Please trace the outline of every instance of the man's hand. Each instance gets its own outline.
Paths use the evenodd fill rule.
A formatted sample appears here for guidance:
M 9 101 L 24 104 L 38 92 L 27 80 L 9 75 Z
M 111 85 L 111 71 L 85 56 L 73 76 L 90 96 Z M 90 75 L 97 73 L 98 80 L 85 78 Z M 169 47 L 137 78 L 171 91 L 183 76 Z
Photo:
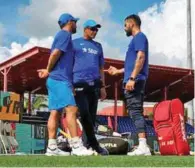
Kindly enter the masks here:
M 45 78 L 49 76 L 49 73 L 47 69 L 39 69 L 38 71 L 37 69 L 38 75 L 40 78 Z
M 129 91 L 133 91 L 135 86 L 135 81 L 131 80 L 127 80 L 129 81 L 126 83 L 125 89 Z
M 105 88 L 101 88 L 100 91 L 101 101 L 105 100 L 107 96 L 106 89 Z
M 117 75 L 118 73 L 118 69 L 112 66 L 110 66 L 108 70 L 108 73 L 111 75 Z

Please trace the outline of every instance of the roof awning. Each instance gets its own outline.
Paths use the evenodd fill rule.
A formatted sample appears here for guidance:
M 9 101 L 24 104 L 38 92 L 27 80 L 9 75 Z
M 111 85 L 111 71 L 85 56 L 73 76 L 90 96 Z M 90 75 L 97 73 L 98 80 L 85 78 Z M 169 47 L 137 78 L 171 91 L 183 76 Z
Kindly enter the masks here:
M 0 76 L 0 90 L 3 90 L 4 81 L 4 77 L 3 73 L 9 70 L 7 77 L 7 90 L 13 92 L 19 93 L 21 94 L 27 91 L 38 94 L 48 94 L 45 85 L 45 79 L 38 78 L 37 69 L 45 68 L 47 64 L 50 52 L 48 48 L 35 47 L 14 57 L 0 64 L 0 71 L 2 72 Z M 167 99 L 180 98 L 184 102 L 188 102 L 194 98 L 194 71 L 189 69 L 178 68 L 154 65 L 150 65 L 149 70 L 149 78 L 146 85 L 145 101 L 152 102 L 156 102 L 160 101 L 164 99 L 164 89 L 166 86 L 168 90 Z M 118 84 L 118 99 L 123 99 L 122 92 L 122 80 L 123 76 L 118 76 L 114 77 L 107 74 L 105 76 L 107 88 L 108 99 L 114 99 L 115 82 L 119 83 Z M 111 59 L 105 58 L 105 70 L 111 65 L 119 68 L 123 68 L 125 62 L 118 60 Z

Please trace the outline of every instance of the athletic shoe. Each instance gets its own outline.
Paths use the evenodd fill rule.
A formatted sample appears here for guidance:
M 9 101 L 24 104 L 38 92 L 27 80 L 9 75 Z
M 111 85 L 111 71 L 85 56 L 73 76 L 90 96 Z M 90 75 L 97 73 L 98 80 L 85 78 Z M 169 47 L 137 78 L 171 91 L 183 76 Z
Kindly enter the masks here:
M 49 156 L 60 156 L 58 155 L 63 156 L 69 156 L 70 154 L 70 152 L 66 152 L 59 149 L 60 148 L 50 149 L 48 146 L 47 148 L 46 155 Z
M 82 140 L 78 138 L 79 139 L 70 140 L 70 144 L 71 144 L 70 146 L 72 147 L 72 151 L 71 153 L 72 155 L 81 156 L 86 156 L 95 155 L 94 151 L 86 148 L 86 147 L 83 146 Z
M 137 146 L 139 147 L 135 147 L 133 150 L 133 151 L 127 153 L 127 155 L 132 156 L 138 156 L 142 155 L 146 156 L 150 156 L 151 154 L 150 150 L 148 146 L 144 147 L 143 147 Z

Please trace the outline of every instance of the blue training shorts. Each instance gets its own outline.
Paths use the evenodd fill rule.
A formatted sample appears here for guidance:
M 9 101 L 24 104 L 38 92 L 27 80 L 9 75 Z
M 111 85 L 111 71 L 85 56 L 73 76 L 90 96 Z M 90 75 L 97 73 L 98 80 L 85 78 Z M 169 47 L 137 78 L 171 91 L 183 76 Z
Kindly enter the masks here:
M 76 105 L 74 97 L 72 90 L 72 86 L 69 82 L 65 81 L 61 81 L 55 80 L 49 77 L 47 80 L 46 84 L 48 91 L 49 106 L 49 110 L 56 110 L 60 112 L 62 112 L 63 109 L 68 106 L 76 106 Z

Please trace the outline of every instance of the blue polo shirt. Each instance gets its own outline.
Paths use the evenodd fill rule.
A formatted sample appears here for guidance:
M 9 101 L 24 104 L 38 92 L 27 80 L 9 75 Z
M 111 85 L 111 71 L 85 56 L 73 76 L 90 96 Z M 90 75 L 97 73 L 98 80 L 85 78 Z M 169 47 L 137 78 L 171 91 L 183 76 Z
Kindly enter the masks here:
M 100 79 L 100 67 L 103 67 L 104 65 L 104 59 L 103 52 L 101 44 L 92 40 L 87 40 L 82 37 L 74 40 L 73 39 L 73 44 L 75 51 L 75 56 L 73 72 L 73 81 L 74 83 L 83 82 L 91 82 L 97 79 Z
M 64 30 L 60 30 L 56 35 L 53 42 L 51 49 L 51 53 L 54 49 L 57 49 L 61 50 L 62 53 L 49 75 L 52 79 L 63 81 L 67 81 L 72 83 L 72 79 L 73 77 L 72 75 L 73 71 L 74 55 L 74 51 L 72 43 L 71 33 Z
M 124 70 L 124 81 L 122 82 L 126 83 L 128 81 L 135 66 L 135 63 L 137 56 L 138 51 L 143 51 L 145 54 L 145 61 L 143 67 L 138 75 L 137 74 L 136 80 L 146 80 L 148 76 L 148 71 L 149 67 L 148 62 L 148 40 L 146 36 L 141 32 L 140 32 L 136 34 L 131 41 L 128 47 L 128 51 L 126 53 L 125 65 Z

